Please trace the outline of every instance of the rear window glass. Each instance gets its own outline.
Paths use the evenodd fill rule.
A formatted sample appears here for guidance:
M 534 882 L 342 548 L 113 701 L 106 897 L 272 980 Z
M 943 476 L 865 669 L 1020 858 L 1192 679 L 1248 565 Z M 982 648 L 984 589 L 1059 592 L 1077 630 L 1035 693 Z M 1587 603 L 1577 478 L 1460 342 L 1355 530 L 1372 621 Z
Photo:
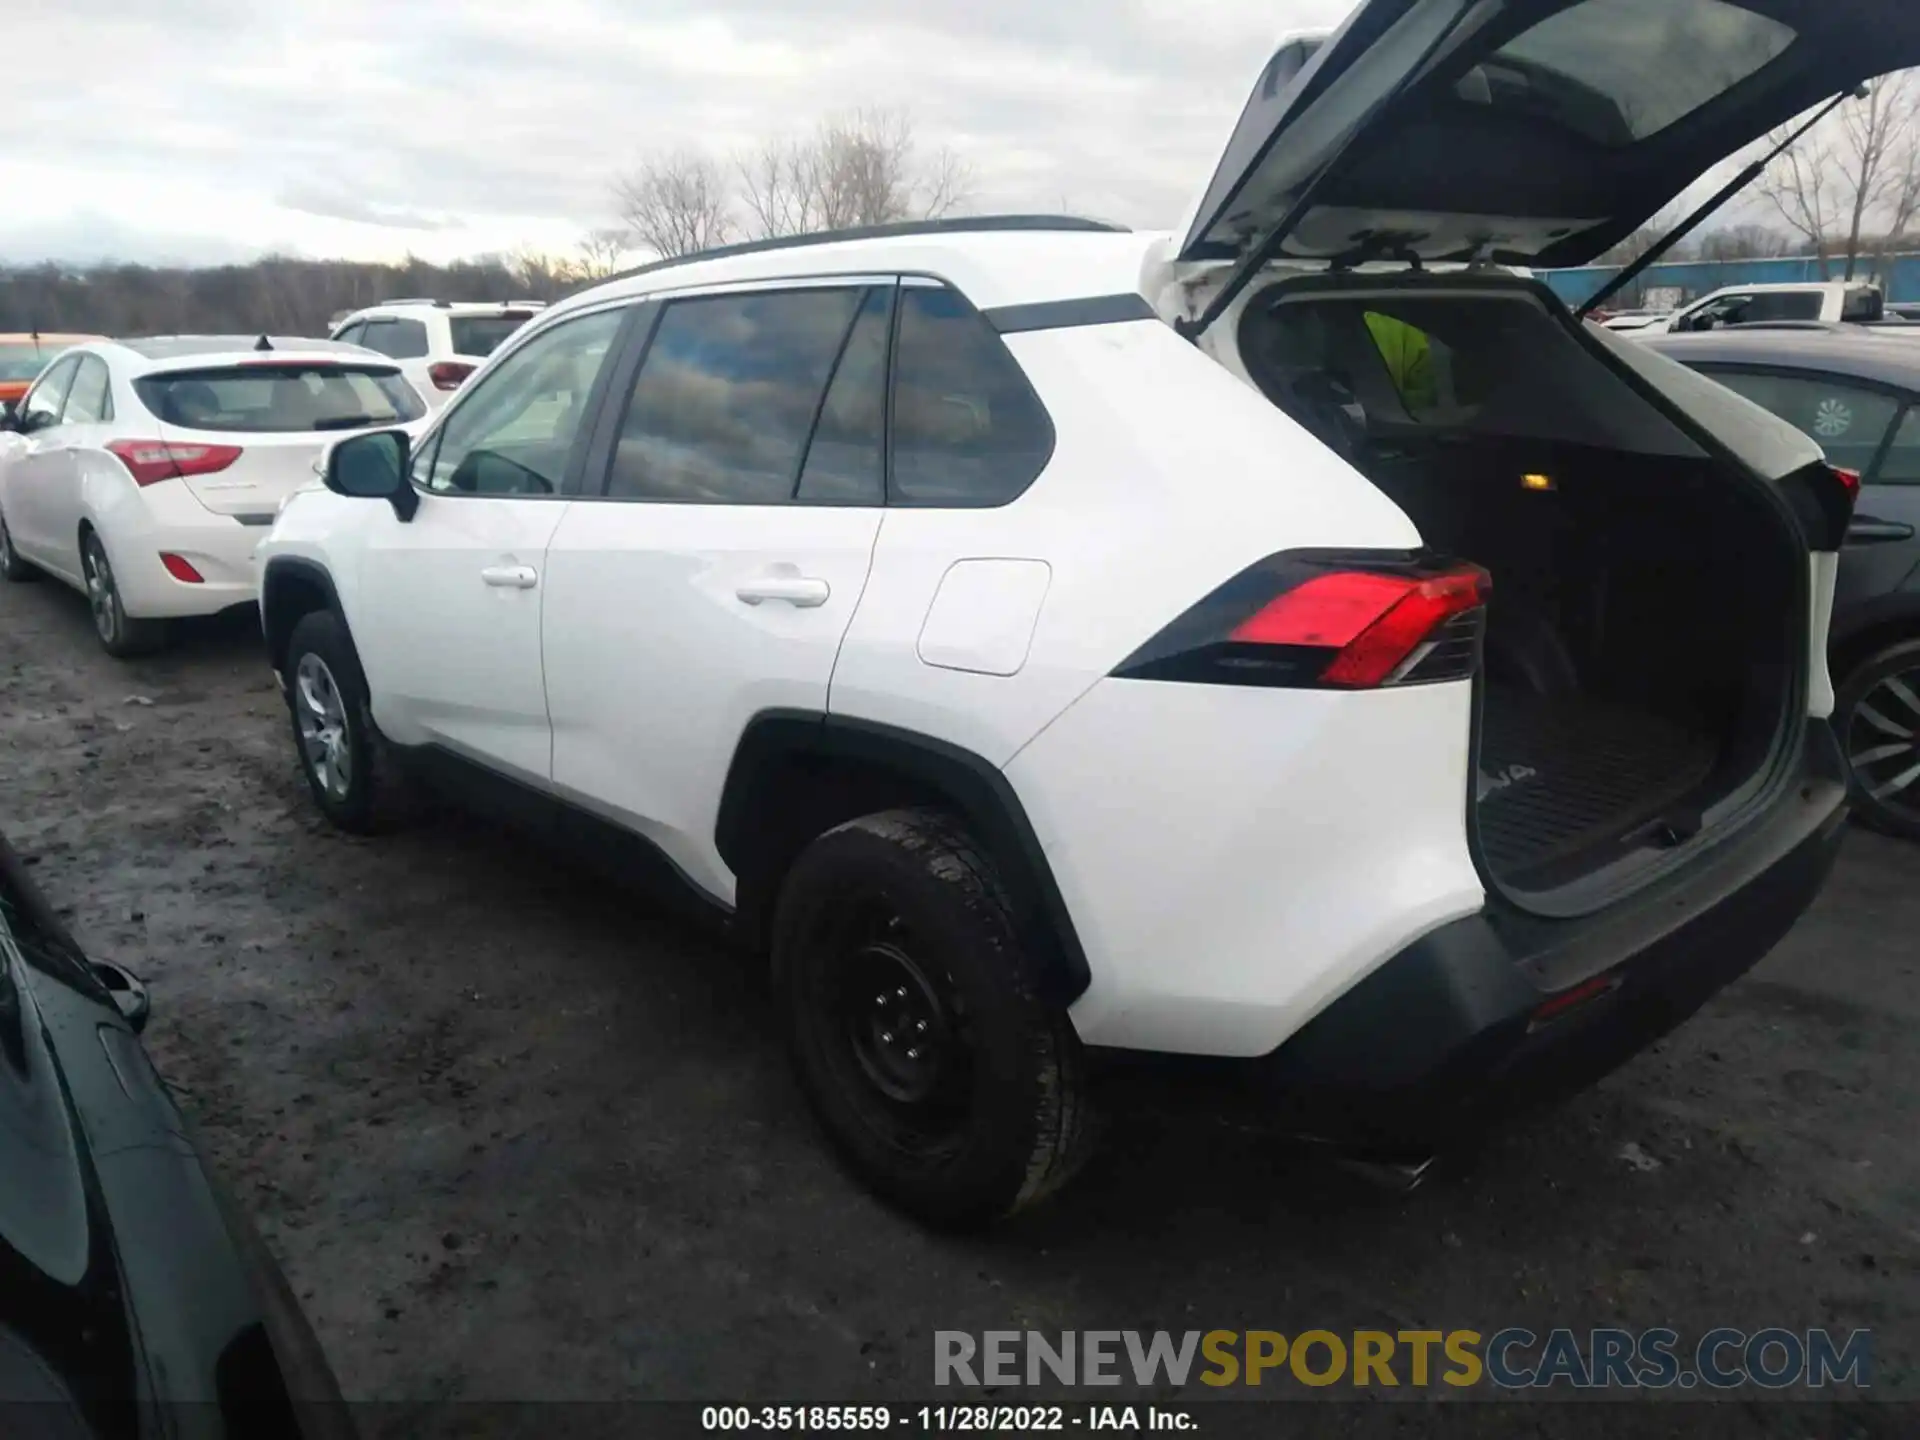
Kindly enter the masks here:
M 197 370 L 142 377 L 133 383 L 145 406 L 164 423 L 192 429 L 215 431 L 292 432 L 350 429 L 407 422 L 424 415 L 424 403 L 394 369 L 313 364 L 273 364 Z
M 30 381 L 36 378 L 54 356 L 59 353 L 58 349 L 43 349 L 30 343 L 0 343 L 0 381 Z
M 509 312 L 498 315 L 453 316 L 449 321 L 453 354 L 475 357 L 486 357 L 530 318 L 530 313 Z
M 1651 137 L 1746 80 L 1784 52 L 1797 37 L 1792 28 L 1725 0 L 1587 0 L 1548 18 L 1509 42 L 1463 80 L 1457 92 L 1462 99 L 1557 122 L 1593 141 L 1615 147 Z

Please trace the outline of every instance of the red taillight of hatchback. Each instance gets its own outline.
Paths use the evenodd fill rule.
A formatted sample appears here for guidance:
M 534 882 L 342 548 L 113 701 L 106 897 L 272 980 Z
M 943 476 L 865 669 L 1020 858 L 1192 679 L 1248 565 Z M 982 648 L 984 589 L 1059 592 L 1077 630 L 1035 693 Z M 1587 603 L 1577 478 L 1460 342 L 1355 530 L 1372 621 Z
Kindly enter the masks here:
M 1244 571 L 1166 627 L 1115 671 L 1116 677 L 1250 686 L 1359 689 L 1463 679 L 1477 670 L 1491 578 L 1477 566 L 1424 558 L 1292 553 L 1276 555 Z
M 144 487 L 165 480 L 219 472 L 231 466 L 243 453 L 242 447 L 233 446 L 173 443 L 155 440 L 112 440 L 104 447 L 124 464 L 137 486 Z
M 429 378 L 436 388 L 443 391 L 456 390 L 474 371 L 477 367 L 467 363 L 442 361 L 431 364 L 428 369 Z

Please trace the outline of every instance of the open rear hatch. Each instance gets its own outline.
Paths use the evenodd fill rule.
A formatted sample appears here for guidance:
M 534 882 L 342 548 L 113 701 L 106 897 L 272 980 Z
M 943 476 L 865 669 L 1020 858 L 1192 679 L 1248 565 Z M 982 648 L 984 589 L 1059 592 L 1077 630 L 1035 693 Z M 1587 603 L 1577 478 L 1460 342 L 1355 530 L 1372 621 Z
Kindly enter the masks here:
M 1920 64 L 1920 6 L 1893 0 L 1365 0 L 1331 36 L 1293 39 L 1269 62 L 1184 232 L 1178 256 L 1186 260 L 1241 260 L 1283 224 L 1281 247 L 1264 257 L 1478 259 L 1539 268 L 1586 264 L 1632 232 L 1715 165 L 1812 106 L 1884 73 Z
M 1267 67 L 1174 256 L 1194 309 L 1184 327 L 1400 504 L 1432 547 L 1492 573 L 1469 830 L 1491 886 L 1542 914 L 1581 914 L 1672 868 L 1778 796 L 1807 713 L 1823 714 L 1831 699 L 1822 656 L 1836 550 L 1851 496 L 1810 439 L 1727 392 L 1572 318 L 1544 287 L 1479 265 L 1555 266 L 1590 262 L 1722 160 L 1798 114 L 1883 72 L 1920 62 L 1920 6 L 1838 0 L 1367 0 L 1332 37 L 1289 40 Z

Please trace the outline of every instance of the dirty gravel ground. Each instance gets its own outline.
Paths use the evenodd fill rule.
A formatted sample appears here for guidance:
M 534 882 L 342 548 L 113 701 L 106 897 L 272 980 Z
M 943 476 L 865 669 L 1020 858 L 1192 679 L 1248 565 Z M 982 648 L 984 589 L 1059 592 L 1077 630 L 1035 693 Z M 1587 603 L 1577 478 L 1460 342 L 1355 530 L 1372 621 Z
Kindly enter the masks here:
M 391 1434 L 432 1427 L 419 1401 L 607 1398 L 928 1399 L 935 1328 L 1383 1328 L 1670 1324 L 1690 1336 L 1717 1325 L 1872 1327 L 1879 1400 L 1920 1400 L 1920 849 L 1858 834 L 1820 906 L 1773 956 L 1677 1035 L 1574 1104 L 1501 1135 L 1466 1167 L 1407 1197 L 1382 1196 L 1255 1138 L 1165 1121 L 1127 1126 L 1067 1202 L 985 1238 L 933 1238 L 847 1183 L 825 1154 L 788 1079 L 753 966 L 514 838 L 453 820 L 371 844 L 325 830 L 308 804 L 250 615 L 193 627 L 172 654 L 124 666 L 97 651 L 80 597 L 43 583 L 0 587 L 0 821 L 89 946 L 150 980 L 157 1012 L 148 1043 L 291 1277 L 350 1397 L 403 1403 L 381 1424 Z M 1913 1408 L 1867 1402 L 1836 1413 L 1777 1403 L 1716 1406 L 1730 1433 L 1915 1434 Z M 1617 1406 L 1530 1407 L 1526 1434 L 1622 1433 Z M 1698 1434 L 1701 1406 L 1636 1406 L 1636 1421 Z

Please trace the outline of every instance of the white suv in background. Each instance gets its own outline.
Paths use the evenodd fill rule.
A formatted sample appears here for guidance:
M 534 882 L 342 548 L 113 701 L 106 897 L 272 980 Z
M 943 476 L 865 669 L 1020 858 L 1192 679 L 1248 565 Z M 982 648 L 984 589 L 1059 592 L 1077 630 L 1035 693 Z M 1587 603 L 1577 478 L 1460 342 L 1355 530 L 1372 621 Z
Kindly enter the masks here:
M 429 299 L 393 300 L 351 313 L 335 323 L 331 339 L 365 347 L 395 360 L 406 377 L 437 410 L 497 346 L 544 307 L 543 302 L 453 302 Z
M 323 487 L 290 501 L 263 547 L 263 626 L 313 798 L 338 826 L 368 831 L 394 820 L 423 779 L 519 820 L 629 882 L 658 884 L 763 946 L 802 1088 L 853 1171 L 887 1198 L 934 1222 L 977 1222 L 1035 1201 L 1073 1173 L 1101 1067 L 1143 1055 L 1264 1105 L 1274 1125 L 1414 1164 L 1501 1112 L 1586 1083 L 1686 1016 L 1773 945 L 1824 883 L 1846 812 L 1823 640 L 1852 491 L 1803 434 L 1705 378 L 1573 318 L 1542 284 L 1499 267 L 1586 263 L 1671 199 L 1672 189 L 1820 97 L 1920 55 L 1920 12 L 1864 27 L 1851 0 L 1794 9 L 1804 31 L 1729 3 L 1649 0 L 1584 0 L 1536 24 L 1497 5 L 1370 0 L 1333 39 L 1291 41 L 1271 63 L 1187 229 L 1153 237 L 1065 219 L 970 219 L 743 246 L 648 267 L 569 298 L 518 333 L 420 437 L 371 433 L 334 446 Z
M 1884 298 L 1878 286 L 1863 282 L 1785 282 L 1724 287 L 1674 312 L 1634 323 L 1639 317 L 1616 317 L 1607 327 L 1642 339 L 1658 335 L 1701 331 L 1733 325 L 1782 322 L 1869 323 L 1885 319 Z

